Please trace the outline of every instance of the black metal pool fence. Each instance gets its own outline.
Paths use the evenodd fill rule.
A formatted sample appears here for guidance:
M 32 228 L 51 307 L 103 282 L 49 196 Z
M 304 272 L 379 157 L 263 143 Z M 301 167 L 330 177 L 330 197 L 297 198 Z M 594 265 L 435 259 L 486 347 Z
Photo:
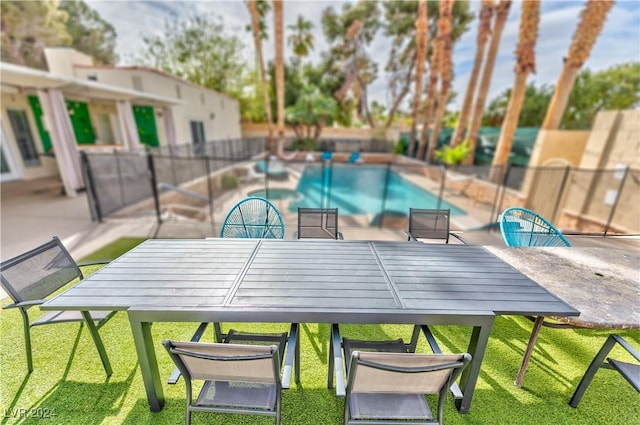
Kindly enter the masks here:
M 328 170 L 330 176 L 334 167 L 378 167 L 401 175 L 411 181 L 418 182 L 437 197 L 437 204 L 458 206 L 473 218 L 464 230 L 493 228 L 504 208 L 515 205 L 522 205 L 535 210 L 556 225 L 573 233 L 607 234 L 626 229 L 626 233 L 640 233 L 640 170 L 625 168 L 590 170 L 567 167 L 522 167 L 458 166 L 454 168 L 388 156 L 392 161 L 384 160 L 348 163 L 333 161 L 315 162 Z M 155 214 L 159 223 L 172 219 L 169 210 L 203 221 L 222 223 L 226 212 L 214 208 L 229 191 L 246 195 L 249 191 L 263 189 L 266 197 L 274 199 L 282 195 L 282 181 L 300 176 L 308 163 L 301 161 L 286 161 L 283 167 L 291 172 L 279 175 L 268 172 L 284 164 L 272 162 L 266 152 L 266 141 L 242 139 L 207 143 L 195 152 L 190 146 L 142 152 L 81 153 L 90 210 L 94 220 L 102 221 L 108 217 Z M 378 211 L 370 211 L 366 220 L 354 221 L 354 225 L 396 227 L 407 212 L 388 209 L 389 180 L 372 183 L 379 185 L 380 205 Z M 329 206 L 336 183 L 325 179 L 317 207 Z M 588 217 L 589 226 L 567 218 Z M 169 192 L 181 198 L 179 202 L 166 199 Z M 264 153 L 261 169 L 255 166 Z

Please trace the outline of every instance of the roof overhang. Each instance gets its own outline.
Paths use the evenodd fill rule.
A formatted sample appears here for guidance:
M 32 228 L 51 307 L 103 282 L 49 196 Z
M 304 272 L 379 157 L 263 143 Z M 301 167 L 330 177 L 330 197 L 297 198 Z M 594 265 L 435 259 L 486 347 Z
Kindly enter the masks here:
M 63 76 L 36 69 L 0 62 L 0 83 L 2 87 L 2 91 L 12 93 L 33 90 L 58 89 L 66 96 L 80 96 L 98 100 L 123 101 L 139 102 L 161 106 L 182 105 L 183 101 L 174 98 L 170 98 L 92 81 Z

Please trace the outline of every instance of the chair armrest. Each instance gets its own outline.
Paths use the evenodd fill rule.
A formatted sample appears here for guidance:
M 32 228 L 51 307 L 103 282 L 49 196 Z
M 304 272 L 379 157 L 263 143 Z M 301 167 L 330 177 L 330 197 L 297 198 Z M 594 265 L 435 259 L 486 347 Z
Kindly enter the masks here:
M 640 361 L 640 353 L 623 338 L 619 335 L 613 333 L 612 338 L 619 344 L 637 360 Z
M 39 300 L 33 300 L 16 303 L 14 303 L 4 306 L 3 309 L 20 308 L 33 306 L 42 304 L 47 300 L 41 299 Z

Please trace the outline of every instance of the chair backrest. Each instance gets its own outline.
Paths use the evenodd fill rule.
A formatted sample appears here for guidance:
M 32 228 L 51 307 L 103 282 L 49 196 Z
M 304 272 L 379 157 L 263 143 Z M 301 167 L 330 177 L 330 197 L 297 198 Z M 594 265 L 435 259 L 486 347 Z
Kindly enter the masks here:
M 427 354 L 405 353 L 371 352 L 363 352 L 355 351 L 351 358 L 347 388 L 348 393 L 391 393 L 414 394 L 444 394 L 471 359 L 470 354 Z
M 239 238 L 251 238 L 280 239 L 284 238 L 284 225 L 283 220 L 279 211 L 271 202 L 266 199 L 258 197 L 249 197 L 238 202 L 228 213 L 221 228 L 220 237 Z
M 435 239 L 444 239 L 448 241 L 449 237 L 450 223 L 450 209 L 420 209 L 410 208 L 409 221 L 409 227 L 408 231 L 416 238 Z
M 178 368 L 188 381 L 197 380 L 239 382 L 264 383 L 280 386 L 280 368 L 278 356 L 278 350 L 277 346 L 235 344 L 189 342 L 165 340 L 163 344 Z
M 547 220 L 538 214 L 525 208 L 517 207 L 506 208 L 500 218 L 500 227 L 502 235 L 506 245 L 510 247 L 529 247 L 533 246 L 554 247 L 571 247 L 571 244 L 562 233 Z
M 298 225 L 297 238 L 313 238 L 338 239 L 338 208 L 298 208 Z
M 59 239 L 55 236 L 52 240 L 38 247 L 4 262 L 0 263 L 0 279 L 2 287 L 15 303 L 30 301 L 42 300 L 51 294 L 75 279 L 83 277 L 79 267 Z

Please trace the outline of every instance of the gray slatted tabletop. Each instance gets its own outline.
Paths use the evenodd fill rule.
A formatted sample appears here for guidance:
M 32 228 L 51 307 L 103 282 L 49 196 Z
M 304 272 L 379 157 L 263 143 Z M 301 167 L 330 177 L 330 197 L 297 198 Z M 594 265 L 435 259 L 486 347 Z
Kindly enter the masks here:
M 473 326 L 473 331 L 468 350 L 473 357 L 472 365 L 466 369 L 460 382 L 464 397 L 456 402 L 461 412 L 468 412 L 495 314 L 572 316 L 579 312 L 482 247 L 459 245 L 437 245 L 407 242 L 321 240 L 250 240 L 215 239 L 211 240 L 148 240 L 69 290 L 43 305 L 43 309 L 54 310 L 115 309 L 128 311 L 151 411 L 162 409 L 164 399 L 149 324 L 158 321 L 214 322 L 219 321 L 322 323 L 366 323 L 447 324 Z

